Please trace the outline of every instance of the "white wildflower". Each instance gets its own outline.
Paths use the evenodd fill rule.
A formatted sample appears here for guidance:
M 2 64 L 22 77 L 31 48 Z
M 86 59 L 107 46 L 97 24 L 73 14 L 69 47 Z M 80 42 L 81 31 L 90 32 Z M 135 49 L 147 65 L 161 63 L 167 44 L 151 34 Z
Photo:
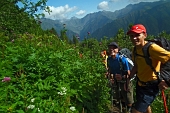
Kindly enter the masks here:
M 66 95 L 66 91 L 67 91 L 66 87 L 62 87 L 62 89 L 61 87 L 62 91 L 57 93 L 60 95 Z
M 62 93 L 60 92 L 57 93 L 60 95 L 62 95 Z
M 30 109 L 34 109 L 35 107 L 35 105 L 30 105 L 26 108 Z
M 71 111 L 75 111 L 76 110 L 74 106 L 71 106 L 70 109 Z
M 66 87 L 64 87 L 60 88 L 64 91 L 62 92 L 66 92 L 67 91 Z
M 34 98 L 30 100 L 32 101 L 30 102 L 34 102 L 35 98 Z
M 63 92 L 58 92 L 59 95 L 65 95 L 67 93 Z
M 40 112 L 40 109 L 38 107 L 38 112 Z

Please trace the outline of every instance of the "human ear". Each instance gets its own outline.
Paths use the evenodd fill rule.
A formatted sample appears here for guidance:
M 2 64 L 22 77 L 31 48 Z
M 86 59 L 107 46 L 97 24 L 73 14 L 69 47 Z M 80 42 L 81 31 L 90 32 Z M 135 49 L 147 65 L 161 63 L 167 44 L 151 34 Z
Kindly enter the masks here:
M 147 37 L 147 33 L 143 33 L 145 37 Z

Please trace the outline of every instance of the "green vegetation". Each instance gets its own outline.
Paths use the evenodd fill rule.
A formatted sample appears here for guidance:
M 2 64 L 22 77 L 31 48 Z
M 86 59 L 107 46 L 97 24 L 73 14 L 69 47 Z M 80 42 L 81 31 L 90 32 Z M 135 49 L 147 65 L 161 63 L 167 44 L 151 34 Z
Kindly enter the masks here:
M 84 40 L 80 42 L 78 36 L 73 36 L 73 40 L 69 40 L 65 33 L 65 29 L 61 30 L 62 35 L 58 36 L 54 29 L 43 31 L 40 26 L 41 22 L 39 22 L 28 12 L 22 9 L 18 8 L 16 4 L 19 0 L 14 2 L 6 0 L 1 0 L 0 4 L 2 5 L 0 8 L 5 7 L 9 10 L 0 10 L 0 14 L 6 13 L 6 15 L 1 16 L 0 31 L 0 78 L 3 82 L 0 82 L 0 112 L 5 113 L 80 113 L 107 113 L 110 106 L 108 81 L 104 76 L 105 70 L 99 53 L 107 48 L 107 44 L 114 40 L 122 47 L 132 48 L 130 41 L 122 29 L 119 30 L 116 36 L 109 39 L 105 36 L 99 41 L 91 37 L 90 34 Z M 154 102 L 153 107 L 154 113 L 158 113 L 162 112 L 163 108 L 162 106 L 160 110 L 160 104 L 163 105 L 161 100 L 158 96 L 159 101 L 157 100 Z M 164 32 L 159 34 L 170 38 L 170 36 Z M 165 93 L 169 96 L 169 91 Z M 153 38 L 153 36 L 149 36 L 149 38 Z M 28 5 L 30 3 L 26 0 Z

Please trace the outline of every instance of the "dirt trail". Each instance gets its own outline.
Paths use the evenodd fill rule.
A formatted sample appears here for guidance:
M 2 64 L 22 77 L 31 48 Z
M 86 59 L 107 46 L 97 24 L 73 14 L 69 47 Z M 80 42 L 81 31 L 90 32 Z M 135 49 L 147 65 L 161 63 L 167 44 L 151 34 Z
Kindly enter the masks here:
M 113 99 L 113 105 L 110 105 L 108 113 L 128 113 L 130 112 L 127 112 L 125 107 L 123 106 L 122 105 L 123 109 L 122 107 L 122 112 L 121 112 L 119 108 L 120 108 L 120 105 L 115 101 L 117 100 Z
M 120 113 L 120 111 L 118 107 L 113 106 L 113 108 L 112 106 L 109 110 L 109 113 Z

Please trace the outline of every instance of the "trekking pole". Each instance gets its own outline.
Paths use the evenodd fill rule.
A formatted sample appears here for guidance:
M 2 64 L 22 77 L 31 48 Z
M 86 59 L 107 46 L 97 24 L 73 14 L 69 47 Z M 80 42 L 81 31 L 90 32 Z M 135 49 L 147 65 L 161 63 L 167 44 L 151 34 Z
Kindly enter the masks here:
M 118 81 L 118 86 L 119 98 L 120 111 L 120 113 L 122 113 L 123 110 L 122 109 L 121 95 L 121 94 L 120 81 Z
M 111 86 L 111 108 L 113 108 L 113 90 Z M 111 110 L 111 113 L 113 113 L 113 110 Z
M 165 113 L 168 113 L 168 109 L 167 105 L 166 101 L 167 103 L 165 95 L 164 90 L 162 90 L 161 93 L 164 104 Z M 160 76 L 159 78 L 159 73 L 158 75 L 158 80 L 161 81 Z
M 111 108 L 113 108 L 113 84 L 111 80 L 113 78 L 113 74 L 109 74 L 108 78 L 110 89 L 111 87 L 110 97 L 111 95 L 110 99 L 111 97 Z M 111 110 L 111 113 L 113 113 L 113 110 Z
M 126 87 L 126 101 L 128 97 L 127 97 L 128 85 L 128 78 L 127 77 L 128 75 L 126 73 L 126 83 L 125 81 Z M 126 108 L 125 109 L 127 113 L 127 105 L 125 106 Z
M 110 81 L 111 83 L 110 82 L 111 86 L 111 108 L 113 108 L 113 86 L 112 81 Z M 113 113 L 113 110 L 111 110 L 111 113 Z
M 166 98 L 163 90 L 161 91 L 162 97 L 164 104 L 165 113 L 168 113 L 168 109 L 166 101 Z

